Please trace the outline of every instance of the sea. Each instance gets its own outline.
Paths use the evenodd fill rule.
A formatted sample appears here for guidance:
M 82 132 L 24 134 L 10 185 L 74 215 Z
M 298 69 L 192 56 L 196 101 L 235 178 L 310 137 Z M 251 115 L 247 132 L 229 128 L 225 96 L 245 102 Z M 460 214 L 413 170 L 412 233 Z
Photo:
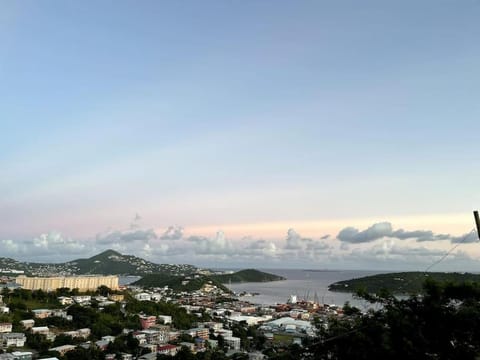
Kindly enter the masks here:
M 296 296 L 298 301 L 303 299 L 313 301 L 316 297 L 320 303 L 332 305 L 343 306 L 347 301 L 351 304 L 363 310 L 371 309 L 373 305 L 352 295 L 354 294 L 339 292 L 332 292 L 327 289 L 329 285 L 338 281 L 345 280 L 378 274 L 386 272 L 373 271 L 345 270 L 315 270 L 281 269 L 264 269 L 263 271 L 284 277 L 286 280 L 258 283 L 238 283 L 226 284 L 231 290 L 237 293 L 245 292 L 250 294 L 255 293 L 259 295 L 247 296 L 241 296 L 240 299 L 248 301 L 255 304 L 264 305 L 270 305 L 287 302 L 292 295 Z
M 332 292 L 327 289 L 329 285 L 338 281 L 346 280 L 383 273 L 387 271 L 345 270 L 312 270 L 290 269 L 260 269 L 260 270 L 284 277 L 286 280 L 267 282 L 238 283 L 224 284 L 232 291 L 239 294 L 244 292 L 250 294 L 259 294 L 251 296 L 239 296 L 239 299 L 244 300 L 257 305 L 273 305 L 281 303 L 286 303 L 292 295 L 297 297 L 297 300 L 308 300 L 313 301 L 316 297 L 320 303 L 332 305 L 343 306 L 347 301 L 352 305 L 364 310 L 372 308 L 372 304 L 356 297 L 352 293 Z M 126 285 L 141 278 L 137 276 L 119 277 L 119 284 Z M 239 269 L 231 269 L 236 271 Z

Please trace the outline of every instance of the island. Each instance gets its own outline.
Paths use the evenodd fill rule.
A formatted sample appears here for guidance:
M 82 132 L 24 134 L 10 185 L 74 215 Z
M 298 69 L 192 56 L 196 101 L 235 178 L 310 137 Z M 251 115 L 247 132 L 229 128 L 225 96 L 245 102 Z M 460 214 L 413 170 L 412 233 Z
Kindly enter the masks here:
M 359 291 L 365 291 L 372 294 L 385 290 L 393 294 L 400 295 L 420 294 L 424 293 L 424 285 L 426 280 L 429 279 L 437 282 L 458 284 L 459 283 L 480 283 L 480 274 L 448 272 L 398 272 L 396 273 L 388 273 L 380 274 L 336 282 L 329 285 L 328 289 L 331 291 L 355 293 Z

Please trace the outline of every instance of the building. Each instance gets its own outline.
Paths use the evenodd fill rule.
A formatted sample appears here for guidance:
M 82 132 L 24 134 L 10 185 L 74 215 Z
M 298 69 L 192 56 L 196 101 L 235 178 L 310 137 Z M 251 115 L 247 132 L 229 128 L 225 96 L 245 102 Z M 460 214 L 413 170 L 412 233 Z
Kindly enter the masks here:
M 0 347 L 6 348 L 11 347 L 23 347 L 26 341 L 26 337 L 25 334 L 21 333 L 3 333 L 5 334 L 0 334 Z
M 178 347 L 174 345 L 168 344 L 162 346 L 158 346 L 157 351 L 158 354 L 173 356 L 175 356 L 176 355 L 178 351 Z
M 239 337 L 235 337 L 231 336 L 229 337 L 225 337 L 224 339 L 225 343 L 230 349 L 235 350 L 239 350 L 240 348 L 240 339 Z
M 36 322 L 32 319 L 28 319 L 26 320 L 22 320 L 20 321 L 20 325 L 22 325 L 24 329 L 29 329 L 33 327 L 35 323 Z
M 207 328 L 191 328 L 193 329 L 186 330 L 185 333 L 195 338 L 209 339 L 209 329 Z
M 135 299 L 141 301 L 150 301 L 151 299 L 151 294 L 147 293 L 139 293 L 134 295 Z
M 69 305 L 73 304 L 73 299 L 70 297 L 61 296 L 57 298 L 61 305 Z
M 119 302 L 124 300 L 124 295 L 122 294 L 111 294 L 107 297 L 111 300 L 114 301 Z
M 4 305 L 0 305 L 0 312 L 1 314 L 5 314 L 9 313 L 10 310 L 9 307 L 8 307 Z
M 156 316 L 149 316 L 141 315 L 139 316 L 142 329 L 147 329 L 152 326 L 156 324 Z
M 80 291 L 84 291 L 97 290 L 97 288 L 103 285 L 108 287 L 113 290 L 117 290 L 119 288 L 118 283 L 118 276 L 83 276 L 61 277 L 29 277 L 22 275 L 16 277 L 16 281 L 22 288 L 30 290 L 36 290 L 40 289 L 46 291 L 52 291 L 61 288 L 67 288 L 74 289 L 76 288 Z
M 11 353 L 14 356 L 15 360 L 32 360 L 33 354 L 32 352 L 23 352 L 15 351 Z
M 0 323 L 0 333 L 10 333 L 12 330 L 12 323 Z
M 51 316 L 53 311 L 49 309 L 33 309 L 32 312 L 34 313 L 34 317 L 37 318 L 42 319 L 47 318 Z
M 50 332 L 48 327 L 46 326 L 39 326 L 37 327 L 32 327 L 31 330 L 33 334 L 42 334 L 48 336 Z
M 73 345 L 61 345 L 63 346 L 53 347 L 55 348 L 50 348 L 49 351 L 55 351 L 59 353 L 62 356 L 69 351 L 71 351 L 75 349 L 77 347 Z
M 171 324 L 172 322 L 172 316 L 164 315 L 158 315 L 158 321 L 159 319 L 161 323 L 166 324 Z

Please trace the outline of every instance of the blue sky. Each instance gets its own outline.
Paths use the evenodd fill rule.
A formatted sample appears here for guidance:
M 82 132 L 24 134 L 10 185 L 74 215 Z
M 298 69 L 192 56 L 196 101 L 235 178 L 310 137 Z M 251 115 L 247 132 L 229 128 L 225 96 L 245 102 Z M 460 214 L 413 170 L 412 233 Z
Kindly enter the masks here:
M 392 240 L 418 254 L 418 242 L 381 237 L 365 244 L 350 244 L 348 249 L 338 237 L 342 229 L 354 227 L 361 231 L 388 220 L 395 229 L 426 230 L 458 237 L 472 229 L 471 210 L 480 205 L 478 154 L 480 76 L 479 1 L 289 1 L 187 1 L 183 2 L 135 1 L 43 1 L 0 1 L 0 119 L 2 139 L 0 143 L 0 246 L 5 254 L 20 258 L 50 257 L 56 261 L 66 256 L 63 247 L 73 246 L 71 258 L 108 246 L 100 234 L 131 231 L 131 218 L 140 213 L 142 230 L 153 229 L 155 237 L 141 240 L 152 260 L 174 259 L 206 264 L 212 261 L 232 261 L 232 257 L 259 242 L 267 255 L 279 251 L 288 255 L 289 228 L 316 242 L 319 248 L 330 245 L 329 253 L 310 260 L 331 266 L 366 267 L 376 246 L 388 252 Z M 186 259 L 175 259 L 170 251 L 180 246 L 171 239 L 161 239 L 163 232 L 171 225 L 181 226 L 183 244 L 197 244 L 192 238 L 208 239 Z M 398 259 L 398 267 L 423 266 L 448 247 L 448 241 L 430 241 L 421 246 L 433 252 L 415 262 Z M 463 255 L 478 266 L 474 244 L 462 247 Z M 208 245 L 225 244 L 225 253 L 210 252 Z M 35 238 L 46 253 L 31 251 Z M 289 265 L 302 264 L 302 254 L 297 253 Z M 111 245 L 129 251 L 116 236 Z M 391 259 L 383 253 L 379 268 Z M 263 251 L 255 261 L 264 264 Z M 272 264 L 281 257 L 271 256 Z

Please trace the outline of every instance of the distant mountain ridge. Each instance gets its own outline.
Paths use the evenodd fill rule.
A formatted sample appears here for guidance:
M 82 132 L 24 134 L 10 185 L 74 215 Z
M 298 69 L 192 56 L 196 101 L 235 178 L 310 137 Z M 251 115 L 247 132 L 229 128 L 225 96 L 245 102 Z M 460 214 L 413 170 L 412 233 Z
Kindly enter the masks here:
M 163 274 L 175 276 L 189 275 L 198 271 L 197 267 L 187 264 L 157 264 L 141 258 L 131 255 L 124 255 L 114 250 L 109 249 L 87 259 L 78 259 L 63 263 L 44 263 L 22 262 L 10 258 L 0 257 L 0 273 L 6 273 L 15 274 L 16 271 L 22 271 L 27 275 L 47 276 L 56 275 L 86 275 L 90 274 L 107 275 L 135 275 L 142 276 L 148 274 Z

